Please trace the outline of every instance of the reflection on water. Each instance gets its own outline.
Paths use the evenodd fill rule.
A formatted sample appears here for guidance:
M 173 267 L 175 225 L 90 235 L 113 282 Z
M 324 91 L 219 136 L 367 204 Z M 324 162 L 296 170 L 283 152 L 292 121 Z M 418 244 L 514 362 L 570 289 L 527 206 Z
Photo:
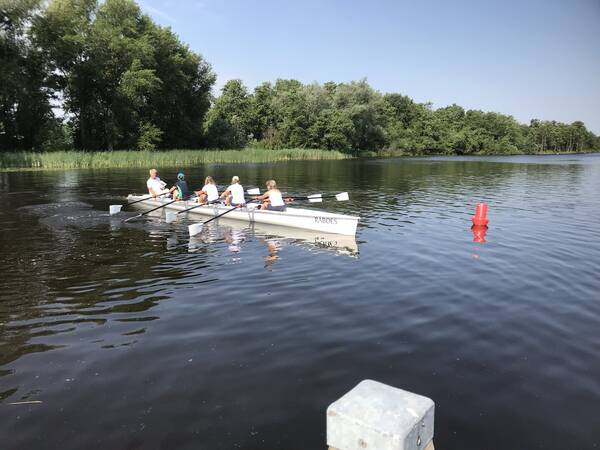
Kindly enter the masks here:
M 266 244 L 270 252 L 278 252 L 282 245 L 297 245 L 305 248 L 309 251 L 323 250 L 329 251 L 333 254 L 357 257 L 359 253 L 358 245 L 355 237 L 351 236 L 332 234 L 315 231 L 272 225 L 255 223 L 249 224 L 239 221 L 223 218 L 214 225 L 205 227 L 207 233 L 214 234 L 214 229 L 219 228 L 223 230 L 225 241 L 229 243 L 231 251 L 239 251 L 241 245 L 249 236 Z
M 471 229 L 473 236 L 473 242 L 481 243 L 483 244 L 487 242 L 485 238 L 487 233 L 488 227 L 485 225 L 472 225 Z
M 265 261 L 265 268 L 271 270 L 271 266 L 279 259 L 278 255 L 281 248 L 281 245 L 279 241 L 272 239 L 266 239 L 262 241 L 266 246 L 268 250 L 268 255 L 262 257 Z
M 597 443 L 600 359 L 600 305 L 598 301 L 600 261 L 600 157 L 571 157 L 424 159 L 317 162 L 197 168 L 186 173 L 192 184 L 209 173 L 223 184 L 235 171 L 249 187 L 274 177 L 285 190 L 299 194 L 350 191 L 350 202 L 326 202 L 309 206 L 362 217 L 356 238 L 219 219 L 190 239 L 187 232 L 188 217 L 167 225 L 160 215 L 124 224 L 121 216 L 108 216 L 108 205 L 124 200 L 124 194 L 143 190 L 147 172 L 138 170 L 0 173 L 0 239 L 3 267 L 0 275 L 0 436 L 4 448 L 120 448 L 303 449 L 324 447 L 324 413 L 328 404 L 363 378 L 373 378 L 430 396 L 436 400 L 436 444 L 442 448 L 593 448 Z M 471 214 L 478 201 L 489 203 L 490 229 L 471 229 Z

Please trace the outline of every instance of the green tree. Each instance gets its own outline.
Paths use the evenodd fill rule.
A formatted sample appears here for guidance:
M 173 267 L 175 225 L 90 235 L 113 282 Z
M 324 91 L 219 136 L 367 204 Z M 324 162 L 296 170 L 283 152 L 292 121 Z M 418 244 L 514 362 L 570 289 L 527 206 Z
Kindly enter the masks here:
M 258 140 L 262 140 L 266 139 L 268 135 L 274 131 L 275 119 L 273 109 L 273 100 L 275 91 L 271 83 L 265 82 L 255 88 L 253 94 L 250 99 L 249 127 L 249 131 L 253 139 Z
M 210 105 L 210 89 L 215 79 L 209 65 L 199 56 L 193 53 L 175 37 L 171 31 L 155 25 L 147 15 L 142 14 L 137 4 L 131 0 L 107 0 L 100 4 L 94 0 L 53 0 L 39 19 L 35 21 L 33 29 L 37 44 L 46 50 L 51 69 L 56 75 L 60 92 L 63 96 L 65 109 L 72 115 L 75 132 L 75 145 L 82 149 L 124 148 L 136 146 L 143 134 L 154 127 L 159 130 L 163 146 L 198 146 L 201 142 L 201 126 L 204 116 Z
M 416 103 L 408 96 L 396 93 L 382 94 L 371 87 L 365 79 L 344 83 L 304 84 L 291 78 L 258 85 L 251 94 L 239 79 L 227 82 L 216 100 L 210 93 L 216 78 L 210 66 L 200 55 L 193 52 L 169 29 L 158 26 L 131 0 L 0 0 L 0 150 L 40 148 L 47 149 L 75 147 L 81 149 L 137 148 L 144 149 L 210 146 L 240 148 L 252 141 L 270 148 L 293 147 L 319 147 L 357 154 L 378 152 L 385 155 L 406 154 L 476 154 L 532 152 L 565 152 L 600 151 L 600 137 L 589 131 L 580 120 L 569 124 L 553 121 L 532 120 L 529 124 L 520 124 L 511 116 L 494 112 L 470 110 L 454 105 L 434 109 L 431 103 Z M 55 117 L 51 105 L 59 101 L 67 120 Z
M 222 94 L 215 102 L 213 108 L 209 111 L 204 128 L 205 129 L 206 141 L 209 147 L 218 148 L 240 148 L 246 145 L 250 131 L 252 122 L 251 117 L 251 101 L 246 88 L 240 80 L 234 79 L 227 82 L 222 89 Z
M 342 151 L 343 152 L 349 152 L 352 148 L 355 132 L 354 123 L 348 115 L 341 111 L 334 109 L 324 109 L 319 114 L 315 122 L 311 127 L 309 131 L 311 138 L 310 145 L 311 147 Z
M 47 74 L 44 64 L 43 54 L 39 49 L 32 45 L 27 31 L 32 20 L 39 13 L 40 1 L 34 0 L 4 0 L 0 5 L 0 150 L 6 150 L 40 148 L 45 140 L 54 129 L 55 124 L 50 104 L 50 94 L 46 88 Z

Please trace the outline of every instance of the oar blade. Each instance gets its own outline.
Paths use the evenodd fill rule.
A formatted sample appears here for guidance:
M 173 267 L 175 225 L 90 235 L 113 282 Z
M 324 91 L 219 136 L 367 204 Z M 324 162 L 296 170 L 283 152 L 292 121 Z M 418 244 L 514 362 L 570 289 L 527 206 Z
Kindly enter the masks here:
M 309 195 L 305 198 L 311 203 L 319 203 L 323 201 L 322 198 L 322 194 L 318 193 L 320 194 L 315 194 Z
M 171 223 L 177 220 L 178 215 L 175 212 L 167 211 L 165 217 L 165 219 L 167 223 Z
M 198 234 L 202 231 L 203 227 L 203 223 L 194 223 L 196 224 L 189 225 L 188 228 L 189 233 L 190 237 L 192 237 Z
M 248 195 L 260 195 L 260 189 L 258 188 L 254 188 L 252 189 L 248 189 L 247 192 Z
M 347 201 L 349 200 L 349 196 L 347 192 L 344 192 L 337 194 L 335 197 L 337 201 Z
M 110 215 L 114 215 L 118 214 L 121 210 L 122 209 L 122 205 L 110 205 L 109 207 L 109 211 Z

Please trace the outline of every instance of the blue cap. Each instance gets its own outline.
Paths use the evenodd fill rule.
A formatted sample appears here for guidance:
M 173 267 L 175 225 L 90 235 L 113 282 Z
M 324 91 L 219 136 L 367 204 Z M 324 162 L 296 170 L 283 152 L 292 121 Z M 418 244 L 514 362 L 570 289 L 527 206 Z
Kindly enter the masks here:
M 182 172 L 178 172 L 177 177 L 178 180 L 183 180 L 185 177 L 184 173 Z

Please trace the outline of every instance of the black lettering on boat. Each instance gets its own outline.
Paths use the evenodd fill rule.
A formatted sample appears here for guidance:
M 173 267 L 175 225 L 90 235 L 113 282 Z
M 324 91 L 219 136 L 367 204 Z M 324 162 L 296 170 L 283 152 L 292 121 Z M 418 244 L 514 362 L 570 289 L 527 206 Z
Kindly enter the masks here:
M 325 217 L 319 216 L 315 216 L 315 223 L 331 224 L 333 225 L 337 224 L 337 219 L 335 218 Z

